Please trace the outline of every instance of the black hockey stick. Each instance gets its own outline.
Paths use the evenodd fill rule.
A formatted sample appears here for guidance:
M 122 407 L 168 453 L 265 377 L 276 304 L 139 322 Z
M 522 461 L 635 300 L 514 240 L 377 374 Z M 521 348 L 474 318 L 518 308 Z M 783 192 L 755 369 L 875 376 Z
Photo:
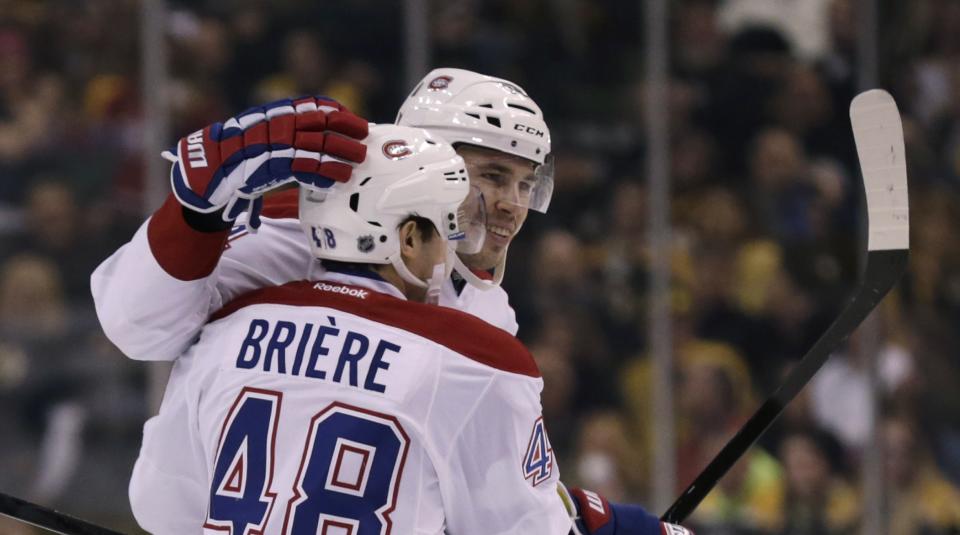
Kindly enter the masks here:
M 679 523 L 686 519 L 718 482 L 783 411 L 785 407 L 810 380 L 839 345 L 857 328 L 901 277 L 907 266 L 909 247 L 909 216 L 907 200 L 907 180 L 901 119 L 893 98 L 883 90 L 872 90 L 860 94 L 851 103 L 850 114 L 866 196 L 868 223 L 867 265 L 862 280 L 846 307 L 809 351 L 792 370 L 782 385 L 762 405 L 661 517 L 664 522 Z
M 59 512 L 15 497 L 0 493 L 0 515 L 4 515 L 19 521 L 29 524 L 63 535 L 124 535 L 118 532 L 89 523 Z

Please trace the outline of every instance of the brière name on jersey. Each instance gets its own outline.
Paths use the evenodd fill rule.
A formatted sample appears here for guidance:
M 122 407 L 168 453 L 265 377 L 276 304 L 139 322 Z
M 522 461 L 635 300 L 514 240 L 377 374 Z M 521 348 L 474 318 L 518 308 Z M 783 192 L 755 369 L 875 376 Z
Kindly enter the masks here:
M 391 366 L 390 357 L 402 350 L 401 346 L 383 339 L 377 340 L 357 332 L 338 328 L 334 317 L 328 316 L 326 322 L 297 322 L 278 320 L 252 319 L 236 358 L 236 368 L 290 375 L 327 381 L 378 393 L 385 393 L 386 389 L 384 377 Z

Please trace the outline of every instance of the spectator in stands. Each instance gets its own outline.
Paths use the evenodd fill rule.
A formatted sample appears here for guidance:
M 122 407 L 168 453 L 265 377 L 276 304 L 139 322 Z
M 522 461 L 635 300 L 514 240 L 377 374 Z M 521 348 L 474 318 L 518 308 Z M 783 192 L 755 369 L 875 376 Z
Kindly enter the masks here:
M 679 412 L 678 483 L 684 488 L 722 447 L 745 420 L 754 405 L 749 373 L 741 357 L 728 345 L 703 341 L 689 344 L 679 349 L 682 368 L 682 380 L 677 390 L 684 393 L 678 400 Z M 747 453 L 705 499 L 692 518 L 694 525 L 708 529 L 748 530 L 772 531 L 778 524 L 784 493 L 782 470 L 776 459 L 762 449 L 756 448 Z
M 258 98 L 269 98 L 279 95 L 300 95 L 323 94 L 327 88 L 334 66 L 325 47 L 321 43 L 317 34 L 307 29 L 300 29 L 286 33 L 283 40 L 282 60 L 279 64 L 281 70 L 275 72 L 263 80 L 258 85 Z M 345 103 L 349 108 L 354 103 Z
M 70 185 L 63 179 L 35 180 L 27 194 L 22 231 L 10 245 L 12 250 L 6 251 L 6 255 L 16 252 L 29 252 L 50 259 L 59 272 L 58 278 L 63 287 L 66 299 L 73 302 L 89 301 L 89 273 L 104 255 L 104 244 L 99 241 L 91 241 L 85 227 L 85 214 Z M 6 256 L 0 251 L 0 259 Z
M 876 360 L 882 393 L 891 394 L 910 380 L 915 368 L 911 353 L 902 345 L 891 340 L 885 321 L 879 321 L 880 332 L 870 339 L 863 339 L 865 330 L 858 330 L 851 335 L 847 348 L 827 361 L 810 384 L 812 406 L 818 425 L 833 433 L 853 452 L 861 452 L 870 439 L 871 428 L 876 418 L 871 402 L 870 368 Z
M 545 383 L 552 385 L 541 393 L 541 400 L 544 418 L 550 433 L 551 442 L 556 452 L 573 452 L 576 431 L 572 426 L 563 424 L 572 416 L 577 413 L 578 409 L 576 396 L 577 390 L 580 385 L 571 348 L 568 346 L 543 341 L 530 347 Z M 568 464 L 561 459 L 562 466 Z
M 0 164 L 9 165 L 40 155 L 43 150 L 63 95 L 62 81 L 57 75 L 37 72 L 26 35 L 16 30 L 7 28 L 0 31 Z
M 639 468 L 643 464 L 634 445 L 634 437 L 630 436 L 621 414 L 615 410 L 603 410 L 584 414 L 577 438 L 577 456 L 572 465 L 574 473 L 572 477 L 586 488 L 597 488 L 599 492 L 608 493 L 621 499 L 637 499 L 646 493 L 648 480 L 644 477 L 646 472 Z
M 28 449 L 10 458 L 13 463 L 4 470 L 4 478 L 10 478 L 6 484 L 24 489 L 33 489 L 40 497 L 51 498 L 52 494 L 34 487 L 38 481 L 50 482 L 41 475 L 47 468 L 69 472 L 69 467 L 45 465 L 32 455 L 50 432 L 58 434 L 53 428 L 74 429 L 75 418 L 56 418 L 69 404 L 78 387 L 70 369 L 76 365 L 76 346 L 78 339 L 64 297 L 62 281 L 54 264 L 45 258 L 22 254 L 10 258 L 0 266 L 0 338 L 6 347 L 3 358 L 8 371 L 6 391 L 11 406 L 15 408 L 16 418 L 9 420 L 9 441 Z
M 780 128 L 769 128 L 760 132 L 753 141 L 750 153 L 750 175 L 747 195 L 753 222 L 771 231 L 782 244 L 801 241 L 809 237 L 811 229 L 808 217 L 810 204 L 814 199 L 815 191 L 805 179 L 807 171 L 807 160 L 803 145 L 792 133 Z
M 843 478 L 836 466 L 842 462 L 842 447 L 836 439 L 824 431 L 815 428 L 799 429 L 787 432 L 780 445 L 779 456 L 783 464 L 787 486 L 779 535 L 841 535 L 855 532 L 859 518 L 859 497 L 852 486 Z
M 911 420 L 902 416 L 891 416 L 882 421 L 882 440 L 886 457 L 885 466 L 887 491 L 889 495 L 889 531 L 891 535 L 946 535 L 960 530 L 960 491 L 946 480 L 931 460 L 929 449 L 923 434 Z

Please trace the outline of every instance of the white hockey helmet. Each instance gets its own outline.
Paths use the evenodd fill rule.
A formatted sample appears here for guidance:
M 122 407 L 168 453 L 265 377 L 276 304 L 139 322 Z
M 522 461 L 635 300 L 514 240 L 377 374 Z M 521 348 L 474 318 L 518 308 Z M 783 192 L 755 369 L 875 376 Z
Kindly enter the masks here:
M 550 133 L 539 107 L 522 88 L 508 81 L 461 69 L 439 68 L 428 73 L 418 84 L 402 105 L 396 119 L 396 124 L 425 128 L 452 144 L 461 143 L 475 145 L 525 158 L 537 164 L 537 180 L 529 197 L 526 208 L 546 213 L 554 188 Z
M 307 235 L 314 258 L 368 264 L 392 264 L 406 281 L 425 288 L 428 283 L 413 276 L 401 260 L 398 226 L 412 214 L 430 220 L 442 238 L 449 240 L 483 239 L 482 229 L 469 235 L 459 226 L 458 209 L 471 190 L 464 162 L 448 143 L 436 138 L 423 129 L 385 124 L 371 126 L 366 140 L 367 152 L 365 161 L 354 169 L 351 180 L 333 185 L 325 189 L 314 189 L 301 185 L 299 207 L 301 223 Z M 450 265 L 442 276 L 449 276 Z

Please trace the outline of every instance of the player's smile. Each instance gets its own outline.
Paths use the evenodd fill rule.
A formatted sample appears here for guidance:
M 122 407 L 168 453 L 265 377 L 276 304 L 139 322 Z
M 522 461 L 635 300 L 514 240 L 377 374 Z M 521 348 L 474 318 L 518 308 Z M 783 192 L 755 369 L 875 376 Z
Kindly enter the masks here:
M 517 226 L 503 223 L 491 223 L 487 225 L 487 239 L 492 240 L 496 245 L 504 246 L 508 245 L 516 231 L 516 227 Z

